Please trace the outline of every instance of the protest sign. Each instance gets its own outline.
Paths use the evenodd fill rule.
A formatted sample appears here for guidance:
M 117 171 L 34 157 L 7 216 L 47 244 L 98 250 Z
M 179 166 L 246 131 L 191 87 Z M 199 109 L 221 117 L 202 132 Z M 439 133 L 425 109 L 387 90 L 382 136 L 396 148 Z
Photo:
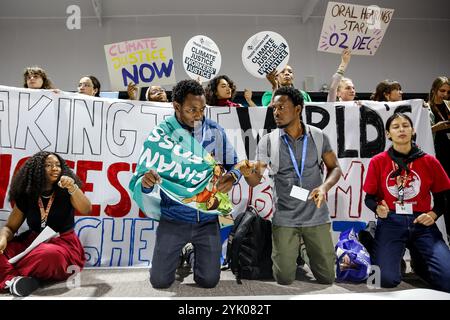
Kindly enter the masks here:
M 201 82 L 209 81 L 217 75 L 221 66 L 221 55 L 218 47 L 213 40 L 203 35 L 198 35 L 191 38 L 186 44 L 183 53 L 183 65 L 186 72 L 190 78 L 195 80 L 200 79 Z
M 173 57 L 172 50 L 171 37 L 161 37 L 159 38 L 149 38 L 125 41 L 104 46 L 105 53 L 112 90 L 126 90 L 128 83 L 133 82 L 138 86 L 163 85 L 176 83 Z
M 374 55 L 379 47 L 386 31 L 393 17 L 394 9 L 387 9 L 376 6 L 364 6 L 351 4 L 332 2 L 329 1 L 318 45 L 318 51 L 337 53 L 341 53 L 345 48 L 350 48 L 353 55 Z
M 280 71 L 287 65 L 289 58 L 289 47 L 287 41 L 280 35 L 271 31 L 263 31 L 254 35 L 247 40 L 242 50 L 242 61 L 247 71 L 254 76 L 258 78 L 265 78 L 266 74 L 269 73 L 275 69 Z

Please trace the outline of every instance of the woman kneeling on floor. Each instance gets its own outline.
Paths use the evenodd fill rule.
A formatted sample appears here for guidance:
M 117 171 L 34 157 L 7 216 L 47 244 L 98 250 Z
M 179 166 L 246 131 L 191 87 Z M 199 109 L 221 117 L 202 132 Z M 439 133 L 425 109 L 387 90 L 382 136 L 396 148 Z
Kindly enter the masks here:
M 375 235 L 375 243 L 372 262 L 381 269 L 381 287 L 396 287 L 401 281 L 401 261 L 406 247 L 410 250 L 414 271 L 431 285 L 435 289 L 450 293 L 450 252 L 435 222 L 446 210 L 446 201 L 450 188 L 450 180 L 439 161 L 433 156 L 425 153 L 414 142 L 415 133 L 412 120 L 406 115 L 401 113 L 395 113 L 386 121 L 386 137 L 392 141 L 392 147 L 372 158 L 370 162 L 364 186 L 366 194 L 365 203 L 378 217 Z M 432 207 L 431 201 L 433 196 L 434 203 Z

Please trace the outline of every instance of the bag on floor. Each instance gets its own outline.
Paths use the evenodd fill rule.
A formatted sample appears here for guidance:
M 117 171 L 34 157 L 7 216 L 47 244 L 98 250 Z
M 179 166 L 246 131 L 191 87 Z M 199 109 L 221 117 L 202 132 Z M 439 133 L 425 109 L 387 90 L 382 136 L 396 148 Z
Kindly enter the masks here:
M 250 206 L 245 212 L 241 213 L 235 218 L 233 228 L 228 237 L 227 250 L 227 255 L 226 259 L 228 266 L 236 277 L 237 282 L 241 283 L 240 279 L 272 279 L 272 265 L 271 254 L 272 250 L 271 227 L 271 222 L 260 217 L 256 209 Z
M 370 273 L 371 262 L 369 254 L 363 245 L 359 242 L 353 229 L 349 229 L 341 233 L 339 240 L 335 247 L 336 257 L 336 281 L 342 281 L 359 283 L 367 279 Z
M 358 239 L 360 243 L 364 246 L 369 254 L 370 255 L 372 255 L 375 241 L 376 221 L 369 221 L 367 224 L 365 229 L 359 231 L 358 235 Z

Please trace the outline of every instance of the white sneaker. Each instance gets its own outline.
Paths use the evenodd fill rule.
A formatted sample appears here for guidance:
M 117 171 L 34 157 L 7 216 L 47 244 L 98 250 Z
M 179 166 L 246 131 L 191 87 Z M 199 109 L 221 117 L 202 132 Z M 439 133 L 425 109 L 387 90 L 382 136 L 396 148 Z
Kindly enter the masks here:
M 11 294 L 16 295 L 14 296 L 24 297 L 29 295 L 37 289 L 39 288 L 39 283 L 37 279 L 30 277 L 17 276 L 12 279 L 8 281 L 5 282 L 5 288 L 9 288 Z

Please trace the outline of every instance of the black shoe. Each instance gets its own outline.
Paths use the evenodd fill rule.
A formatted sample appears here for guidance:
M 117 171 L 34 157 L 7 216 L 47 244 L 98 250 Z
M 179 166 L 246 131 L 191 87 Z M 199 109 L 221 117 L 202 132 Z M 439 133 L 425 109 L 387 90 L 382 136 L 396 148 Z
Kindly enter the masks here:
M 297 258 L 296 263 L 298 267 L 303 267 L 305 264 L 305 262 L 301 255 L 300 254 Z
M 30 295 L 34 291 L 39 288 L 39 283 L 37 279 L 30 277 L 26 277 L 18 276 L 7 282 L 7 286 L 9 286 L 10 293 L 16 296 L 23 297 Z
M 192 267 L 191 262 L 192 257 L 193 259 L 194 249 L 192 243 L 188 243 L 183 247 L 182 252 L 183 261 L 188 267 Z

